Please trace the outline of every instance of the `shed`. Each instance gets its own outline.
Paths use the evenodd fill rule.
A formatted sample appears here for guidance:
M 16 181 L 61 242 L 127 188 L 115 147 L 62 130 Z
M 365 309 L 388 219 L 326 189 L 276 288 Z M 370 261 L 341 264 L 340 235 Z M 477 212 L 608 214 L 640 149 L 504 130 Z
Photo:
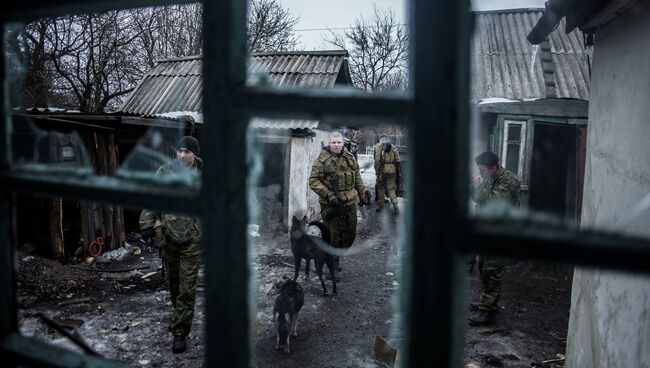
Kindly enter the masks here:
M 471 80 L 471 101 L 476 107 L 479 123 L 473 148 L 477 152 L 488 149 L 498 154 L 504 167 L 521 178 L 522 204 L 532 209 L 552 213 L 569 219 L 578 218 L 581 206 L 589 96 L 590 62 L 591 54 L 579 29 L 568 33 L 558 30 L 551 32 L 540 45 L 531 45 L 525 38 L 543 14 L 543 9 L 516 9 L 480 12 L 476 12 L 476 26 L 472 47 Z
M 262 155 L 262 172 L 259 177 L 256 198 L 261 204 L 260 224 L 267 229 L 280 228 L 286 231 L 291 215 L 306 216 L 311 219 L 317 217 L 317 198 L 308 188 L 307 184 L 312 162 L 327 139 L 326 126 L 314 120 L 252 118 L 250 124 Z M 190 114 L 196 119 L 200 140 L 200 127 L 203 123 L 202 110 L 202 93 L 201 56 L 160 60 L 143 78 L 119 110 L 119 114 L 144 118 Z M 248 83 L 268 83 L 278 87 L 332 88 L 336 85 L 353 86 L 345 50 L 327 51 L 304 51 L 252 53 L 248 70 Z

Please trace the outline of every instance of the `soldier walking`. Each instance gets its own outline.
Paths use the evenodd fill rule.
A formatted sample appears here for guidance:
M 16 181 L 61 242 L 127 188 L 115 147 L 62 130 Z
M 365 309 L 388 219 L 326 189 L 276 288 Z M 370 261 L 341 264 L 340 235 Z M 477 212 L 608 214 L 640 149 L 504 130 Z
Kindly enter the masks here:
M 349 248 L 356 238 L 357 216 L 357 203 L 361 196 L 364 203 L 369 191 L 362 182 L 358 164 L 354 157 L 343 145 L 343 137 L 341 133 L 335 132 L 330 135 L 329 146 L 322 148 L 318 157 L 313 163 L 312 169 L 309 179 L 309 186 L 319 197 L 322 218 L 330 233 L 332 245 L 338 248 Z M 339 257 L 335 257 L 337 271 L 341 271 Z
M 174 309 L 170 328 L 173 335 L 172 353 L 181 353 L 187 349 L 186 338 L 189 334 L 191 328 L 194 311 L 196 290 L 199 268 L 201 260 L 201 225 L 197 218 L 164 213 L 158 213 L 144 210 L 140 217 L 140 226 L 144 234 L 152 234 L 157 247 L 162 247 L 165 256 L 164 260 L 167 270 L 167 277 L 172 305 Z M 184 136 L 178 142 L 176 148 L 176 160 L 160 167 L 156 173 L 157 176 L 172 175 L 190 175 L 193 179 L 198 180 L 202 165 L 202 161 L 199 157 L 200 149 L 198 140 L 190 136 Z
M 486 151 L 475 157 L 475 161 L 480 175 L 474 178 L 474 185 L 473 198 L 479 208 L 484 207 L 490 203 L 501 201 L 518 208 L 520 204 L 520 183 L 518 178 L 500 165 L 498 156 L 491 152 Z M 478 313 L 469 317 L 469 323 L 476 326 L 492 324 L 495 319 L 501 294 L 505 265 L 500 261 L 489 256 L 480 256 L 479 267 L 483 291 L 479 305 L 471 304 L 472 308 L 478 309 Z
M 396 216 L 399 212 L 397 202 L 397 179 L 400 162 L 400 156 L 397 149 L 390 141 L 387 135 L 382 134 L 379 142 L 374 148 L 374 164 L 376 176 L 377 198 L 376 197 L 377 204 L 376 211 L 380 212 L 384 204 L 387 193 Z

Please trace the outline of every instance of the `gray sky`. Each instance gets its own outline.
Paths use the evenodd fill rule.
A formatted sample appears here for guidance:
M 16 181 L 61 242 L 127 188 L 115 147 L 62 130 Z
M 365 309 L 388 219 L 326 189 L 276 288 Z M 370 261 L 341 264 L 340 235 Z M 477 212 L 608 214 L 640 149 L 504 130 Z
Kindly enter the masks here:
M 298 48 L 307 50 L 322 49 L 329 49 L 333 48 L 322 40 L 323 36 L 329 34 L 326 30 L 320 29 L 349 27 L 361 14 L 367 17 L 372 16 L 373 4 L 382 9 L 391 9 L 402 22 L 406 24 L 406 0 L 318 0 L 278 0 L 282 5 L 290 10 L 293 15 L 300 18 L 295 28 L 302 44 Z M 544 7 L 544 0 L 472 0 L 472 5 L 475 10 L 487 10 L 517 8 Z

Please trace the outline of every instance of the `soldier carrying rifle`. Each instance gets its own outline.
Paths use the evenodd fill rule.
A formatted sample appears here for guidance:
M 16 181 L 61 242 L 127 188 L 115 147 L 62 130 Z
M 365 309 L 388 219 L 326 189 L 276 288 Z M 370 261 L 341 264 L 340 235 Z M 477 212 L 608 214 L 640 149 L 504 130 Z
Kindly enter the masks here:
M 357 216 L 357 201 L 362 205 L 367 203 L 371 195 L 370 191 L 364 186 L 356 159 L 343 145 L 343 137 L 341 133 L 335 132 L 330 135 L 329 146 L 322 148 L 318 157 L 313 163 L 312 169 L 309 179 L 309 186 L 319 197 L 322 219 L 330 232 L 332 245 L 337 248 L 349 248 L 356 238 Z M 336 257 L 336 269 L 341 272 L 339 257 Z
M 393 208 L 393 212 L 396 216 L 399 212 L 397 201 L 397 193 L 399 181 L 400 161 L 400 156 L 397 149 L 390 141 L 387 135 L 382 134 L 379 142 L 374 148 L 374 164 L 376 176 L 376 198 L 377 206 L 376 211 L 379 212 L 382 210 L 386 194 L 387 194 L 391 202 Z

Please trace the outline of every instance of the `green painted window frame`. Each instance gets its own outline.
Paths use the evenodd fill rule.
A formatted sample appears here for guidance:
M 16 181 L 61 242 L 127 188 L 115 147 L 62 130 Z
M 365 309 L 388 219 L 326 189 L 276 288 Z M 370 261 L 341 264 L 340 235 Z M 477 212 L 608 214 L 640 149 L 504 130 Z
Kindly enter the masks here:
M 206 268 L 206 366 L 246 367 L 250 365 L 251 352 L 248 289 L 249 278 L 246 235 L 246 137 L 247 121 L 252 116 L 317 119 L 353 117 L 369 126 L 394 119 L 397 124 L 405 124 L 409 132 L 408 193 L 418 201 L 410 201 L 405 212 L 403 244 L 405 248 L 405 271 L 399 298 L 406 332 L 404 366 L 458 367 L 463 363 L 465 259 L 468 254 L 481 253 L 517 259 L 554 262 L 650 273 L 650 240 L 600 232 L 583 232 L 562 225 L 536 222 L 533 218 L 514 221 L 475 219 L 468 216 L 469 144 L 469 49 L 473 18 L 468 1 L 409 0 L 410 30 L 410 90 L 402 94 L 341 93 L 335 90 L 289 90 L 246 86 L 245 1 L 241 0 L 204 1 L 204 40 L 212 40 L 204 45 L 204 102 L 205 119 L 216 124 L 206 124 L 203 134 L 204 142 L 219 139 L 220 145 L 204 145 L 205 168 L 200 192 L 129 183 L 115 178 L 108 182 L 94 178 L 79 179 L 12 170 L 6 83 L 0 92 L 2 121 L 0 130 L 0 352 L 9 365 L 66 367 L 70 366 L 109 367 L 118 363 L 69 352 L 20 335 L 17 328 L 11 223 L 11 194 L 17 191 L 47 196 L 75 198 L 142 208 L 146 207 L 177 211 L 201 216 L 206 224 L 204 237 Z M 47 16 L 183 2 L 189 1 L 121 0 L 59 0 L 55 5 L 45 0 L 25 0 L 4 5 L 1 24 Z M 5 79 L 4 56 L 0 66 L 1 79 Z

